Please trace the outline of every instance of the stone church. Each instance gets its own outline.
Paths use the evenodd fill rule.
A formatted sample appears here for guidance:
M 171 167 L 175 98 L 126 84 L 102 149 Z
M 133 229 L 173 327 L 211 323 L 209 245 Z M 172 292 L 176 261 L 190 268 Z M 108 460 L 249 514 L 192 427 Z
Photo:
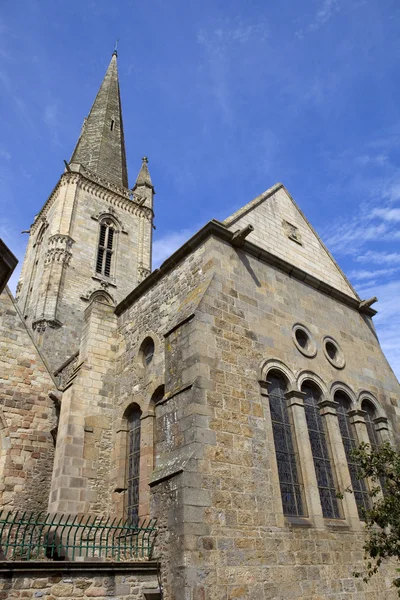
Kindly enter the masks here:
M 363 508 L 368 507 L 370 482 L 359 480 L 350 452 L 358 443 L 399 442 L 400 387 L 382 351 L 373 325 L 373 299 L 361 299 L 283 184 L 276 184 L 223 221 L 211 220 L 158 268 L 152 271 L 152 239 L 155 191 L 145 157 L 134 185 L 129 188 L 116 55 L 115 51 L 66 168 L 29 229 L 29 240 L 15 299 L 6 287 L 0 297 L 0 497 L 3 510 L 72 515 L 104 515 L 138 522 L 147 516 L 157 519 L 157 537 L 153 559 L 159 577 L 151 595 L 140 584 L 104 594 L 91 579 L 92 594 L 74 586 L 72 562 L 56 584 L 43 579 L 53 568 L 31 575 L 31 584 L 16 584 L 9 596 L 0 585 L 0 598 L 15 598 L 26 588 L 25 597 L 162 598 L 166 600 L 321 600 L 379 600 L 398 597 L 391 585 L 394 571 L 388 567 L 366 584 L 352 572 L 363 569 Z M 6 247 L 1 247 L 1 277 L 4 285 L 16 261 Z M 0 563 L 0 577 L 11 580 L 10 564 Z M 336 492 L 350 487 L 354 492 L 339 499 Z M 98 561 L 96 578 L 106 567 Z

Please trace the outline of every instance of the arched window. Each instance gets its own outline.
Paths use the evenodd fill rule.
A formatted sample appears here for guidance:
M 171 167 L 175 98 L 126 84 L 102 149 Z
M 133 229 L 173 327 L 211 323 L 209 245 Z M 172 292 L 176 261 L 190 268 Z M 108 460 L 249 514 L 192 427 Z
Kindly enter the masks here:
M 141 434 L 141 412 L 138 406 L 134 405 L 130 409 L 126 415 L 127 423 L 127 452 L 126 475 L 126 488 L 127 492 L 125 509 L 126 517 L 131 520 L 134 524 L 138 522 L 139 508 L 139 491 L 140 469 L 140 456 Z
M 284 515 L 300 516 L 304 515 L 302 485 L 299 478 L 297 464 L 297 455 L 293 441 L 292 432 L 285 393 L 287 387 L 283 378 L 278 374 L 273 373 L 268 375 L 268 390 L 272 424 L 276 455 L 280 485 L 283 509 Z
M 100 224 L 100 230 L 96 264 L 96 272 L 107 277 L 111 277 L 111 271 L 113 250 L 115 229 L 115 223 L 110 219 L 105 219 Z
M 380 443 L 378 432 L 376 430 L 374 420 L 377 416 L 375 408 L 372 403 L 365 399 L 362 403 L 362 408 L 365 412 L 364 416 L 366 424 L 368 435 L 370 443 L 372 449 L 375 450 L 379 447 Z
M 318 407 L 318 403 L 320 399 L 320 393 L 317 388 L 308 384 L 304 384 L 302 390 L 305 394 L 304 400 L 305 412 L 317 481 L 323 514 L 324 518 L 340 518 L 339 506 L 336 495 L 337 491 L 335 485 L 323 421 Z
M 338 402 L 337 411 L 339 426 L 343 442 L 350 474 L 352 487 L 360 518 L 363 518 L 363 510 L 368 510 L 370 507 L 370 498 L 367 490 L 365 480 L 357 478 L 358 474 L 358 468 L 351 454 L 352 450 L 356 448 L 358 444 L 355 432 L 349 418 L 349 412 L 351 405 L 350 399 L 342 392 L 337 392 L 333 398 Z

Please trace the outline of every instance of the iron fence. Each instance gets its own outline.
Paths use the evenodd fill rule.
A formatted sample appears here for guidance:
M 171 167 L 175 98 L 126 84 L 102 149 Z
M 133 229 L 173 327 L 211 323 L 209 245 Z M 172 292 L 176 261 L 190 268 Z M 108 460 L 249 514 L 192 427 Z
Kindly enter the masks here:
M 128 520 L 90 515 L 64 515 L 18 511 L 14 512 L 1 510 L 0 515 L 0 543 L 3 554 L 2 558 L 8 560 L 79 560 L 101 558 L 107 560 L 123 561 L 132 560 L 143 560 L 151 558 L 153 548 L 157 532 L 155 519 L 144 519 L 136 525 Z

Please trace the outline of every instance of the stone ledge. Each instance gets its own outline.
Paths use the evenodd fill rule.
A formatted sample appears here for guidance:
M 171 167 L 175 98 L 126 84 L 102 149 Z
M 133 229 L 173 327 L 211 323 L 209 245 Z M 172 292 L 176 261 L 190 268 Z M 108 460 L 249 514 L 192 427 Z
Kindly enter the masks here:
M 0 561 L 0 576 L 4 575 L 41 573 L 45 575 L 59 573 L 84 573 L 100 575 L 105 574 L 145 574 L 156 575 L 159 570 L 159 563 L 155 561 L 139 562 L 119 562 L 85 561 L 65 561 L 61 562 L 39 561 Z

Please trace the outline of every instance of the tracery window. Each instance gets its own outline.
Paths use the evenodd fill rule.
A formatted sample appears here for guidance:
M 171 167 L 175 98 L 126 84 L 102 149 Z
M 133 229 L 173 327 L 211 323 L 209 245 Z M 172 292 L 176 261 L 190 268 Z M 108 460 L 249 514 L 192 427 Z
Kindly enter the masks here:
M 342 392 L 336 392 L 334 399 L 338 402 L 337 411 L 339 426 L 343 442 L 349 470 L 351 479 L 352 488 L 356 502 L 358 511 L 360 518 L 363 518 L 363 510 L 368 510 L 370 507 L 370 500 L 365 481 L 357 478 L 359 470 L 350 453 L 358 446 L 354 429 L 350 421 L 348 413 L 351 405 L 349 398 Z
M 110 219 L 106 219 L 101 222 L 96 264 L 96 272 L 110 278 L 111 272 L 115 227 L 114 222 Z
M 127 495 L 125 511 L 126 517 L 137 524 L 139 512 L 139 492 L 140 470 L 140 453 L 141 431 L 141 411 L 135 404 L 126 415 L 128 425 L 127 438 L 127 454 L 126 477 L 126 483 Z
M 285 381 L 279 375 L 273 374 L 268 375 L 268 390 L 272 424 L 281 493 L 283 509 L 284 515 L 301 516 L 305 514 L 303 502 L 303 487 L 299 477 L 297 465 L 297 454 L 293 439 L 291 426 L 285 393 L 287 387 Z
M 339 519 L 340 515 L 338 501 L 336 496 L 337 492 L 335 485 L 324 425 L 318 406 L 320 395 L 319 391 L 313 386 L 306 384 L 301 388 L 305 394 L 304 401 L 305 413 L 316 475 L 323 515 L 326 518 Z

